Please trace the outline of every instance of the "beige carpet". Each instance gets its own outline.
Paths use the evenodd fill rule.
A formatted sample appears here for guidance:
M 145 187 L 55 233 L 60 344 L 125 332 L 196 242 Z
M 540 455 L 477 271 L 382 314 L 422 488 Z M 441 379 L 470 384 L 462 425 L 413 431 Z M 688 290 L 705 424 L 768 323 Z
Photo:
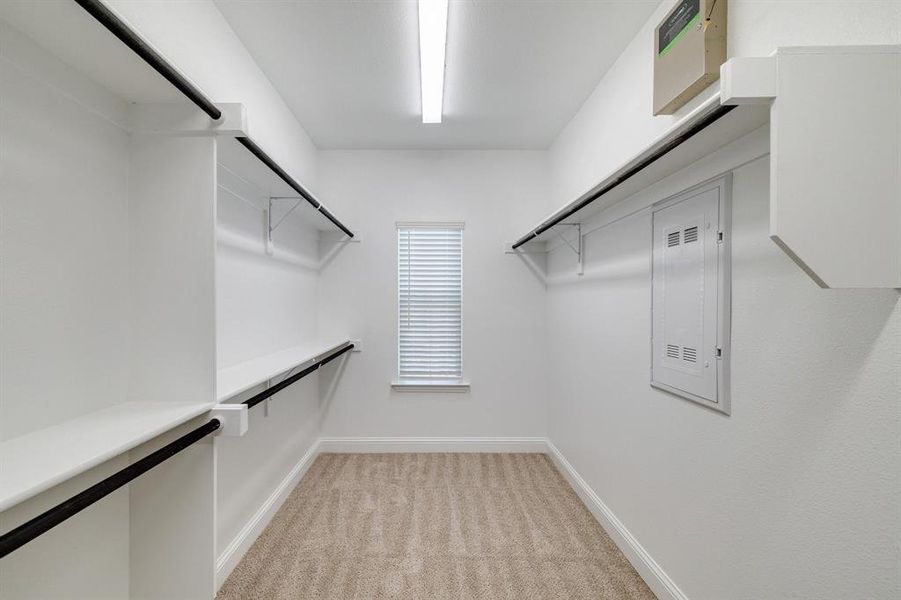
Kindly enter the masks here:
M 647 599 L 655 597 L 546 457 L 540 454 L 322 454 L 221 588 L 218 599 L 474 599 Z

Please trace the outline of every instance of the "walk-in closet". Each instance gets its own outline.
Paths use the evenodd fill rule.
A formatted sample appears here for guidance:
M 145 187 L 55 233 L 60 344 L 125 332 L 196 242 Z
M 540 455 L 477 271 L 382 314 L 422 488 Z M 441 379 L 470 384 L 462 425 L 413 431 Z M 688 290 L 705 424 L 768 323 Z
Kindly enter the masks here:
M 0 599 L 661 600 L 893 599 L 901 591 L 901 1 L 711 0 L 0 0 Z

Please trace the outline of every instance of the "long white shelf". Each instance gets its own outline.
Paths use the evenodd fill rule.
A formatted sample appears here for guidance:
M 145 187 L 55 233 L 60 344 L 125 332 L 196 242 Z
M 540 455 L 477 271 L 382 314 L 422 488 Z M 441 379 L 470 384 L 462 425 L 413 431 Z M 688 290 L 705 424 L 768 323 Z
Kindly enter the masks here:
M 304 363 L 312 361 L 349 343 L 349 338 L 332 343 L 312 343 L 300 345 L 260 357 L 219 370 L 217 376 L 217 401 L 222 402 L 240 393 L 263 383 L 276 376 Z
M 901 135 L 901 45 L 778 48 L 770 57 L 734 57 L 722 65 L 719 93 L 711 97 L 603 181 L 538 224 L 512 244 L 512 250 L 525 247 L 548 251 L 547 242 L 566 227 L 582 223 L 594 214 L 763 126 L 769 125 L 770 199 L 770 237 L 801 269 L 823 288 L 901 288 L 901 201 L 897 192 L 901 186 Z
M 721 107 L 720 95 L 716 94 L 708 99 L 616 170 L 582 195 L 555 211 L 522 236 L 516 243 L 524 246 L 546 242 L 555 237 L 559 230 L 554 226 L 542 231 L 545 227 L 564 218 L 567 224 L 580 223 L 616 203 L 680 170 L 733 141 L 769 123 L 769 107 L 764 105 L 740 106 L 706 124 Z
M 210 410 L 214 403 L 126 402 L 79 417 L 66 422 L 11 439 L 0 444 L 0 511 L 5 510 L 58 484 L 86 471 Z

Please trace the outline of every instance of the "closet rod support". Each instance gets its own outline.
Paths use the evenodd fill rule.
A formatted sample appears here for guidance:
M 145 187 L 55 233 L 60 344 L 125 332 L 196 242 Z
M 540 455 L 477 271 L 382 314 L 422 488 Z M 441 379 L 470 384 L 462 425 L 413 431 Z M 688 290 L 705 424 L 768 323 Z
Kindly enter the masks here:
M 272 236 L 274 231 L 281 225 L 300 204 L 304 198 L 300 197 L 279 197 L 270 197 L 268 201 L 268 207 L 266 211 L 267 225 L 267 233 L 266 252 L 271 255 L 274 251 L 274 244 Z M 273 224 L 272 214 L 273 214 L 273 200 L 296 200 L 293 205 L 277 222 Z
M 583 249 L 584 243 L 584 238 L 582 234 L 582 227 L 581 223 L 559 223 L 560 226 L 567 226 L 576 228 L 577 233 L 577 237 L 575 245 L 568 240 L 562 232 L 558 232 L 557 235 L 563 243 L 573 251 L 577 257 L 577 275 L 584 275 Z
M 249 420 L 247 406 L 243 404 L 217 404 L 210 410 L 210 416 L 220 422 L 221 426 L 216 436 L 239 437 L 243 436 L 247 432 Z

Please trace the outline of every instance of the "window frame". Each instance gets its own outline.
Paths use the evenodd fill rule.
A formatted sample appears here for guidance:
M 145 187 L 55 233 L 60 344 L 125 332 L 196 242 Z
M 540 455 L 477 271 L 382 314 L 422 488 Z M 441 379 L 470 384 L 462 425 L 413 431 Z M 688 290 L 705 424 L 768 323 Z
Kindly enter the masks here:
M 394 378 L 391 383 L 392 389 L 396 391 L 411 392 L 467 392 L 470 388 L 469 381 L 465 378 L 463 309 L 464 299 L 464 280 L 463 269 L 464 255 L 463 238 L 466 224 L 462 221 L 398 221 L 395 225 L 395 301 L 396 319 L 396 360 Z M 405 379 L 400 376 L 401 354 L 400 340 L 401 326 L 400 270 L 399 236 L 402 229 L 417 229 L 459 229 L 461 238 L 460 261 L 461 270 L 460 285 L 460 377 L 451 379 Z

